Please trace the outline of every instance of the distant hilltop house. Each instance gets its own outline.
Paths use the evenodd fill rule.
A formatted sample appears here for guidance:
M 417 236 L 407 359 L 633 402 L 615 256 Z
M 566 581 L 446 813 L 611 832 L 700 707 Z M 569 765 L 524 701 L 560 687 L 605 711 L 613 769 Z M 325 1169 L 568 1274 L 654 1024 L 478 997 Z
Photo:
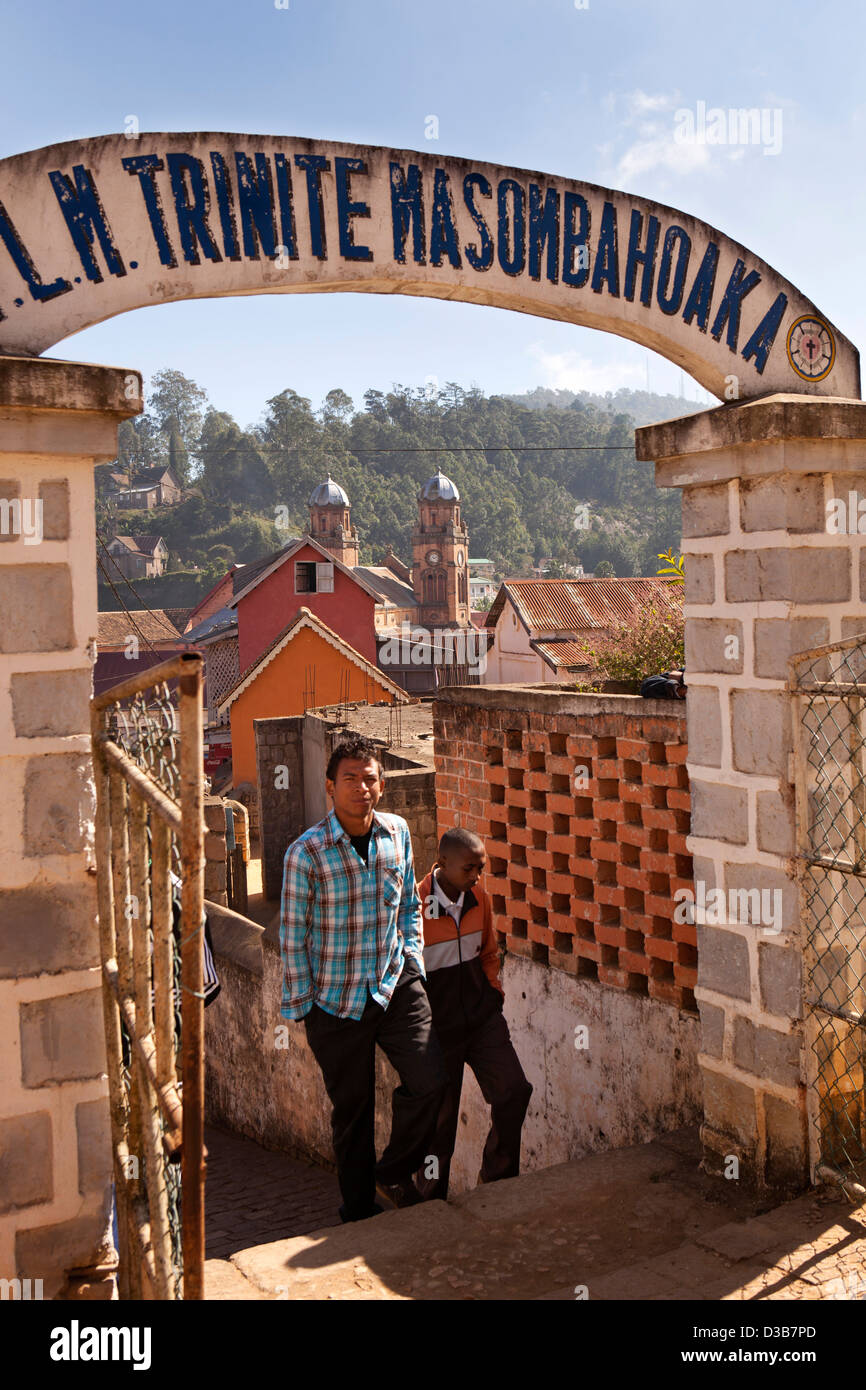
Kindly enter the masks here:
M 494 578 L 494 562 L 486 557 L 468 557 L 470 605 L 471 609 L 477 609 L 480 602 L 486 599 L 492 600 L 495 596 L 497 588 Z
M 580 563 L 574 565 L 565 563 L 559 563 L 563 578 L 591 579 L 594 577 L 591 573 L 587 573 Z M 552 556 L 540 559 L 538 566 L 532 568 L 532 575 L 536 578 L 541 579 L 547 577 L 552 566 L 558 563 Z
M 622 579 L 555 579 L 505 580 L 486 617 L 489 636 L 485 684 L 535 683 L 572 681 L 576 673 L 588 673 L 590 664 L 580 644 L 607 636 L 619 624 L 633 621 L 643 606 L 661 597 L 666 604 L 682 601 L 682 587 L 662 578 L 630 578 Z
M 135 535 L 116 535 L 106 547 L 112 563 L 106 562 L 107 578 L 114 580 L 119 575 L 131 580 L 161 576 L 165 572 L 169 551 L 161 536 Z
M 110 475 L 111 483 L 110 495 L 118 508 L 123 510 L 132 509 L 150 510 L 159 506 L 171 505 L 182 500 L 182 487 L 172 467 L 167 466 L 138 472 L 132 477 L 122 472 L 114 472 Z

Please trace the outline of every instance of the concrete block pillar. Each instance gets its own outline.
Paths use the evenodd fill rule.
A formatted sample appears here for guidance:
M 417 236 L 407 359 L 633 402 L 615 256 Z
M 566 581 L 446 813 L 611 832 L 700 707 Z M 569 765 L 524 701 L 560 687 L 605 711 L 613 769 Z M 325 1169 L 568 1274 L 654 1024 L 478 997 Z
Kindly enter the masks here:
M 136 372 L 44 359 L 0 357 L 0 892 L 0 1206 L 0 1278 L 30 1280 L 30 1297 L 102 1296 L 111 1264 L 110 1199 L 111 1173 L 93 850 L 94 801 L 89 739 L 89 702 L 98 623 L 93 466 L 115 458 L 118 423 L 141 410 L 141 376 Z
M 808 1066 L 804 988 L 805 927 L 796 880 L 794 797 L 787 661 L 795 653 L 866 630 L 866 535 L 832 533 L 827 524 L 829 502 L 855 491 L 866 500 L 866 402 L 777 394 L 637 430 L 638 458 L 655 461 L 657 485 L 683 489 L 688 745 L 698 942 L 697 999 L 702 1023 L 703 1143 L 705 1167 L 762 1188 L 795 1191 L 807 1186 L 819 1157 L 807 1110 Z

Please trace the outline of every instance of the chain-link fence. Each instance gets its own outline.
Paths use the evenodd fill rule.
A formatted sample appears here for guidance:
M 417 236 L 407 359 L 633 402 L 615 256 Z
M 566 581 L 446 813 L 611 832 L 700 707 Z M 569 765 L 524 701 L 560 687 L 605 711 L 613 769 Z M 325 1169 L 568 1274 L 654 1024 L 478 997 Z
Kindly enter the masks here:
M 790 664 L 797 799 L 798 854 L 804 912 L 810 1115 L 818 1154 L 818 1168 L 849 1186 L 866 1184 L 866 1097 L 863 1078 L 866 1065 L 866 708 L 866 639 L 866 635 L 817 648 L 793 658 Z
M 103 693 L 92 702 L 92 738 L 97 791 L 96 843 L 104 1008 L 112 1121 L 120 1297 L 135 1299 L 202 1298 L 204 1242 L 202 925 L 203 919 L 203 865 L 202 660 L 189 653 L 162 664 Z

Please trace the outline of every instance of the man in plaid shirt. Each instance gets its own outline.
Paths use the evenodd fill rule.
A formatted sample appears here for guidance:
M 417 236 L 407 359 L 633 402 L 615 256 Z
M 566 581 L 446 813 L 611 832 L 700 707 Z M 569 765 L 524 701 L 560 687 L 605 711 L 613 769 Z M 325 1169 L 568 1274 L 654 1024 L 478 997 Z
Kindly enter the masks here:
M 422 1200 L 411 1178 L 428 1156 L 447 1077 L 424 986 L 423 935 L 409 828 L 402 816 L 375 812 L 385 783 L 373 742 L 356 736 L 337 746 L 326 770 L 326 788 L 334 806 L 330 813 L 291 844 L 284 859 L 280 938 L 283 963 L 282 1017 L 303 1020 L 309 1045 L 319 1065 L 333 1109 L 332 1127 L 343 1205 L 339 1211 L 343 1221 L 361 1220 L 384 1210 L 375 1200 L 376 1191 L 399 1207 Z M 391 1138 L 377 1165 L 374 1145 L 375 1047 L 378 1043 L 398 1072 L 401 1084 L 393 1092 Z

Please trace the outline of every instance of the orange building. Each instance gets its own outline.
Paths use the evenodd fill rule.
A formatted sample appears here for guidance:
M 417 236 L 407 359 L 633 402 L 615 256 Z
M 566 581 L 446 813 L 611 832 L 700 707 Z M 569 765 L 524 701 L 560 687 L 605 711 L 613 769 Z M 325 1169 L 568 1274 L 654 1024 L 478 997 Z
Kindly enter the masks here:
M 232 778 L 235 788 L 245 781 L 256 785 L 257 775 L 253 720 L 300 715 L 310 708 L 347 701 L 409 703 L 405 692 L 308 609 L 302 606 L 293 619 L 245 672 L 218 705 L 219 716 L 229 712 L 232 738 Z

